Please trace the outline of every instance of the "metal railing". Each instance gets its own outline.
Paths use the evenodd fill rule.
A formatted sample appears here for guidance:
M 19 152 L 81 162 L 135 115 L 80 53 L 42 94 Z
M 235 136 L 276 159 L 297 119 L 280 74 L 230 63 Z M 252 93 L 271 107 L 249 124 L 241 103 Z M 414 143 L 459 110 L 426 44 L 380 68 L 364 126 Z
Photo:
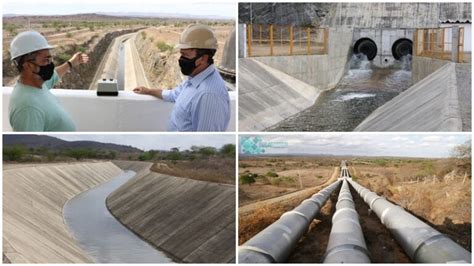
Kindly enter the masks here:
M 297 55 L 305 55 L 328 54 L 328 38 L 329 32 L 328 28 L 305 27 L 293 26 L 285 26 L 269 24 L 246 24 L 247 34 L 247 54 L 249 57 L 262 56 L 274 56 Z
M 464 27 L 446 27 L 444 28 L 426 28 L 416 29 L 414 36 L 414 55 L 424 57 L 426 57 L 444 60 L 450 60 L 461 63 L 466 61 L 464 53 Z

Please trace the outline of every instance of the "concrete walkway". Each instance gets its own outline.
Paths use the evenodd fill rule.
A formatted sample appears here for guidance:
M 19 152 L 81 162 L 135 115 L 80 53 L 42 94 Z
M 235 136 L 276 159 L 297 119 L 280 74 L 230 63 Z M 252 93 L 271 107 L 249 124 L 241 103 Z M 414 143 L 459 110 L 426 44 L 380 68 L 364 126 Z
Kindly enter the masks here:
M 261 131 L 311 106 L 316 100 L 320 93 L 320 90 L 269 66 L 250 58 L 239 58 L 239 129 L 242 131 Z
M 456 63 L 450 63 L 445 65 L 422 80 L 418 82 L 410 88 L 382 106 L 377 109 L 355 128 L 355 131 L 424 131 L 428 132 L 435 131 L 463 131 L 459 93 L 460 89 L 457 82 L 456 67 Z

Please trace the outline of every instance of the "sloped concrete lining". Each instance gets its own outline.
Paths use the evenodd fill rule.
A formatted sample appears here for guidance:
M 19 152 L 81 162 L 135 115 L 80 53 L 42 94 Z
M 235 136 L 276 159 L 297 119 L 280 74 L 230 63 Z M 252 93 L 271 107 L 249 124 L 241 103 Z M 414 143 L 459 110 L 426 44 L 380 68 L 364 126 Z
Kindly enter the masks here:
M 64 223 L 62 213 L 63 207 L 67 201 L 80 193 L 107 181 L 119 175 L 122 171 L 111 162 L 89 163 L 65 164 L 58 164 L 41 166 L 19 167 L 3 171 L 3 256 L 13 263 L 88 263 L 92 262 L 91 258 L 79 247 Z
M 121 167 L 137 171 L 137 175 L 111 194 L 107 199 L 107 205 L 112 214 L 127 227 L 148 242 L 167 254 L 176 262 L 207 263 L 226 263 L 235 261 L 235 186 L 193 180 L 154 173 L 149 171 L 149 164 L 145 164 L 125 162 L 115 162 Z
M 311 106 L 315 102 L 321 91 L 334 88 L 344 75 L 349 57 L 352 38 L 352 30 L 329 29 L 328 55 L 304 55 L 245 58 L 239 58 L 239 130 L 244 131 L 262 131 L 295 114 Z
M 382 106 L 377 109 L 360 124 L 356 127 L 355 131 L 462 131 L 462 123 L 456 78 L 455 63 L 450 63 L 445 65 L 410 88 Z
M 241 58 L 239 61 L 239 129 L 245 131 L 259 131 L 269 127 L 288 117 L 301 111 L 311 106 L 320 94 L 320 90 L 286 74 L 270 67 L 253 59 Z

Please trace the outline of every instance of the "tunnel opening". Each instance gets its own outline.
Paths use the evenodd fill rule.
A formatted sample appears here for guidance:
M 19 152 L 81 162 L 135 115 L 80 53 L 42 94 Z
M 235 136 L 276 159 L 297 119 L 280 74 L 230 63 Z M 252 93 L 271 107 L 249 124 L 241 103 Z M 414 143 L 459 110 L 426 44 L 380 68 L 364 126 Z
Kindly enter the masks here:
M 360 38 L 354 45 L 353 51 L 356 55 L 361 53 L 366 55 L 368 60 L 371 61 L 376 57 L 377 53 L 377 46 L 374 41 L 368 38 Z
M 412 55 L 412 41 L 408 39 L 402 38 L 403 39 L 399 39 L 393 44 L 392 49 L 392 54 L 395 59 L 398 60 L 405 56 Z

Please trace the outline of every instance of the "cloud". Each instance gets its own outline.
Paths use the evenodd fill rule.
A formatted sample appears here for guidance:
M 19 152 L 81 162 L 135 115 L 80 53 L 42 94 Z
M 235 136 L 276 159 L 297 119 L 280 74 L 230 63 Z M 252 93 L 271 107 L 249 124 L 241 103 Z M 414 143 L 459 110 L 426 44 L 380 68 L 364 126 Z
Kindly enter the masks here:
M 287 141 L 288 145 L 288 149 L 284 150 L 272 150 L 272 152 L 279 153 L 299 153 L 322 154 L 347 155 L 376 156 L 426 157 L 445 157 L 450 155 L 450 151 L 454 146 L 465 142 L 470 139 L 470 134 L 461 133 L 449 135 L 440 134 L 429 135 L 416 133 L 410 134 L 385 133 L 381 134 L 377 133 L 352 133 L 348 134 L 328 133 L 314 133 L 314 134 L 262 135 L 265 140 L 270 140 Z

